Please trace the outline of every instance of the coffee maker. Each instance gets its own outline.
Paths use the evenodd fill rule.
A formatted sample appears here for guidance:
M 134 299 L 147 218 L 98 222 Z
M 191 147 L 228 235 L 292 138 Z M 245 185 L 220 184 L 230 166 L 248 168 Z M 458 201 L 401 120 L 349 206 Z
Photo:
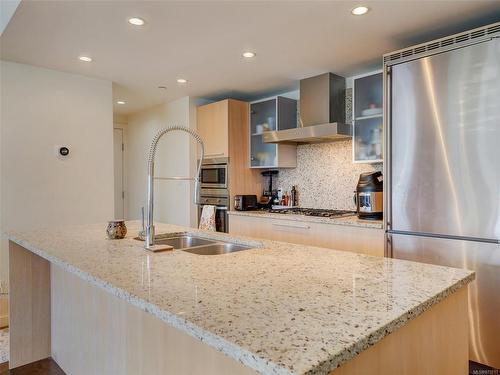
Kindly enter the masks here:
M 262 196 L 261 196 L 258 204 L 259 208 L 271 208 L 275 201 L 278 197 L 277 190 L 273 189 L 273 176 L 276 176 L 278 174 L 278 170 L 270 170 L 261 172 L 262 177 L 268 177 L 268 183 L 267 188 L 264 188 Z
M 383 216 L 383 179 L 382 172 L 379 171 L 375 172 L 361 173 L 354 196 L 354 203 L 356 204 L 358 217 L 361 219 L 382 220 Z

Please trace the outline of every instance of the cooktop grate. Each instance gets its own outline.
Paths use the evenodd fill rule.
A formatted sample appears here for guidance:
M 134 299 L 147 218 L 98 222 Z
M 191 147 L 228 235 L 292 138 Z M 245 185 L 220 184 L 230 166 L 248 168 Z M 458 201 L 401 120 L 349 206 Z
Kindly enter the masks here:
M 356 215 L 356 211 L 342 210 L 323 209 L 301 208 L 285 208 L 283 209 L 273 209 L 269 210 L 270 213 L 287 214 L 292 214 L 310 216 L 321 217 L 325 217 L 332 218 L 337 217 L 352 216 Z

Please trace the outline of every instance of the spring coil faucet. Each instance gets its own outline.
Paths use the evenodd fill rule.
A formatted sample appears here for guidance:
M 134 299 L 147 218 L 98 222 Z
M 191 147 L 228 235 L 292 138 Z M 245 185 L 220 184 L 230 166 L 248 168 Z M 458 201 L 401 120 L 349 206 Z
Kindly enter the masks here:
M 171 247 L 158 245 L 154 245 L 155 234 L 153 214 L 154 208 L 154 179 L 169 180 L 195 180 L 194 198 L 194 202 L 197 203 L 199 192 L 200 177 L 201 167 L 204 156 L 204 143 L 200 136 L 194 131 L 188 128 L 180 126 L 170 126 L 159 131 L 153 139 L 149 150 L 148 161 L 147 203 L 147 210 L 145 232 L 145 249 L 152 251 L 159 251 L 167 249 L 171 249 Z M 187 133 L 193 137 L 201 145 L 201 154 L 198 162 L 197 171 L 195 177 L 154 177 L 154 160 L 156 153 L 158 143 L 162 136 L 173 131 L 182 131 Z

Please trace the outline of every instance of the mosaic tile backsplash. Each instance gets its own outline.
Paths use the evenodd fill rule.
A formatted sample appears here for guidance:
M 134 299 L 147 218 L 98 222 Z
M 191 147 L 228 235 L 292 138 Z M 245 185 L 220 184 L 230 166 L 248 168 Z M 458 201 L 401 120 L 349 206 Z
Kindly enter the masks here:
M 280 169 L 275 186 L 289 192 L 294 184 L 298 191 L 299 205 L 303 207 L 333 209 L 345 209 L 354 210 L 353 193 L 356 187 L 360 172 L 382 171 L 383 163 L 371 164 L 356 164 L 352 162 L 352 140 L 335 142 L 319 144 L 301 145 L 297 147 L 297 167 L 293 169 Z M 346 89 L 346 119 L 352 120 L 352 89 Z

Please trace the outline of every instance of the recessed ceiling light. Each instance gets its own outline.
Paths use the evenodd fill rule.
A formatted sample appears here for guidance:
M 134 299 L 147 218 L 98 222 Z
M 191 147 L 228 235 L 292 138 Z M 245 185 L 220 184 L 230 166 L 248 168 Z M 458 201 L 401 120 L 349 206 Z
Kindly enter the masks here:
M 116 102 L 117 104 L 122 105 L 126 104 L 126 102 L 124 101 L 120 101 L 122 100 Z
M 177 83 L 182 84 L 186 84 L 188 81 L 186 79 L 180 78 L 178 80 L 177 78 Z
M 92 60 L 92 58 L 87 56 L 79 56 L 79 60 L 83 61 L 84 62 L 91 62 Z
M 357 15 L 357 16 L 366 14 L 369 10 L 369 8 L 365 6 L 359 6 L 352 9 L 351 12 L 353 15 Z
M 145 23 L 144 19 L 136 17 L 131 17 L 133 18 L 129 18 L 128 21 L 129 23 L 135 26 L 143 26 Z
M 256 56 L 256 54 L 255 53 L 250 51 L 245 51 L 247 52 L 243 52 L 242 56 L 246 58 L 252 58 Z

